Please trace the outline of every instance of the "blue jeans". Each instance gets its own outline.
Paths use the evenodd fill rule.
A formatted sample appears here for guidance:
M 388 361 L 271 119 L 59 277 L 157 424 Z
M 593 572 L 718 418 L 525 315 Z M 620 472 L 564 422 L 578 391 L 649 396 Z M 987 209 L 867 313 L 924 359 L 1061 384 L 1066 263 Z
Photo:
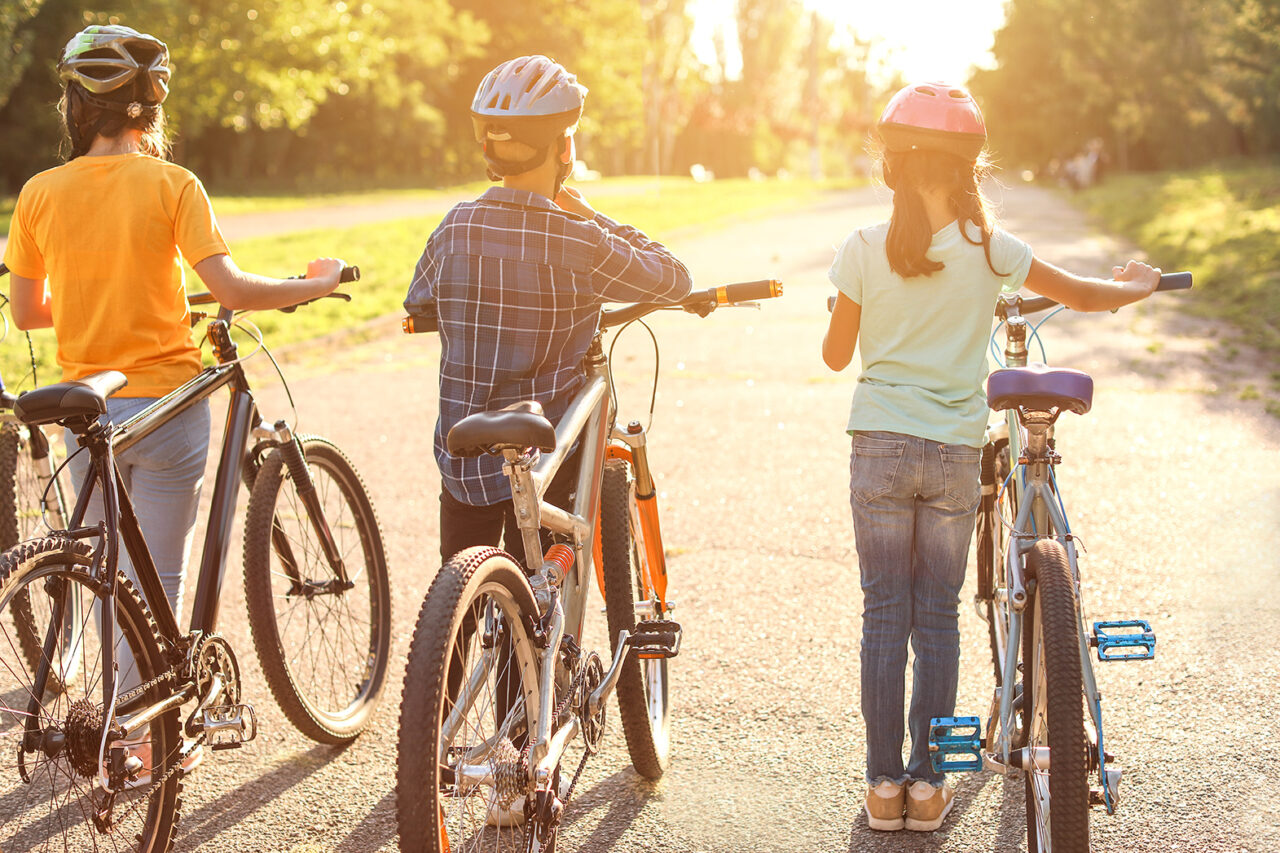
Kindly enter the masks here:
M 181 623 L 184 580 L 195 524 L 211 433 L 211 418 L 208 400 L 201 401 L 116 458 L 116 463 L 171 607 Z M 108 398 L 105 418 L 118 425 L 155 402 L 155 398 Z M 128 647 L 117 645 L 122 691 L 139 684 Z M 87 478 L 90 460 L 87 451 L 80 451 L 68 464 L 77 495 Z M 96 487 L 83 524 L 94 525 L 104 517 L 100 488 Z M 121 546 L 118 566 L 137 586 L 137 577 L 126 550 Z M 66 430 L 65 441 L 70 455 L 79 447 L 75 436 Z
M 943 777 L 931 768 L 927 744 L 930 719 L 954 714 L 959 664 L 958 606 L 979 497 L 980 450 L 972 447 L 946 444 L 892 432 L 859 432 L 852 438 L 851 501 L 864 604 L 861 652 L 861 706 L 867 730 L 867 782 L 921 780 L 940 785 Z M 905 672 L 908 640 L 915 654 L 912 699 L 908 715 L 911 743 L 910 762 L 903 768 Z

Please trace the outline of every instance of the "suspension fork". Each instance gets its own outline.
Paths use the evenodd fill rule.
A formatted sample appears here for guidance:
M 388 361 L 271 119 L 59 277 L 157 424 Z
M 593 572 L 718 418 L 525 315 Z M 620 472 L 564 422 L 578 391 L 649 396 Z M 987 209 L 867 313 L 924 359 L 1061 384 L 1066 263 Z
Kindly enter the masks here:
M 325 556 L 343 590 L 351 587 L 342 556 L 334 539 L 320 502 L 320 498 L 305 460 L 300 440 L 293 434 L 284 420 L 275 422 L 275 433 L 281 442 L 279 448 L 299 496 L 306 510 L 312 527 L 320 541 Z M 287 561 L 296 576 L 296 564 L 284 533 L 277 524 L 273 523 L 272 539 L 278 553 L 288 553 Z

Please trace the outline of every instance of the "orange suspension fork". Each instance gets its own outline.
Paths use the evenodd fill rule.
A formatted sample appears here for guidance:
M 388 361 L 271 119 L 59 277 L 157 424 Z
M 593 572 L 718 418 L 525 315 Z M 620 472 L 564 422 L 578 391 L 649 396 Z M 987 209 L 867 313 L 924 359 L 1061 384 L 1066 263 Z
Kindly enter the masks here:
M 667 610 L 666 598 L 667 576 L 659 519 L 655 486 L 648 463 L 646 449 L 642 438 L 633 446 L 610 444 L 607 450 L 607 458 L 623 459 L 631 465 L 635 481 L 637 519 L 643 541 L 643 556 L 647 571 L 643 572 L 641 580 L 645 597 L 655 594 L 661 613 Z M 599 515 L 598 515 L 593 554 L 599 588 L 604 591 Z M 627 429 L 629 435 L 640 435 L 641 427 L 634 421 Z

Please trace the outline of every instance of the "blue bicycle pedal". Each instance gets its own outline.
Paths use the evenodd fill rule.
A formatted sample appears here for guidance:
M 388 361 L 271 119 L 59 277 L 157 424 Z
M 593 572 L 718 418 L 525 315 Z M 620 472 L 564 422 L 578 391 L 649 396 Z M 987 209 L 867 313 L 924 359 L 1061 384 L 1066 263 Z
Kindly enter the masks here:
M 1127 620 L 1125 621 L 1095 622 L 1093 643 L 1096 647 L 1098 660 L 1103 661 L 1130 660 L 1146 660 L 1154 658 L 1156 639 L 1154 632 L 1149 622 L 1145 620 Z
M 975 716 L 935 718 L 931 720 L 928 746 L 932 766 L 936 772 L 975 772 L 984 769 L 981 751 L 983 743 L 980 718 Z

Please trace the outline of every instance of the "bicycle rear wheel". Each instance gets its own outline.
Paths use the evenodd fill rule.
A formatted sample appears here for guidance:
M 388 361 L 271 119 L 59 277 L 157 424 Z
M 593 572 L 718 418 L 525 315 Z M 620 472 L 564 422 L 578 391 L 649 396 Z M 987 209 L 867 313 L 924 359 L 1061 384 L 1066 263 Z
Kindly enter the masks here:
M 602 480 L 601 517 L 601 548 L 606 610 L 611 646 L 616 655 L 619 631 L 634 632 L 638 616 L 644 619 L 658 619 L 656 599 L 643 574 L 639 555 L 644 547 L 644 531 L 636 511 L 634 484 L 626 461 L 614 459 L 606 462 Z M 615 690 L 629 754 L 637 772 L 646 778 L 657 779 L 663 775 L 669 760 L 669 723 L 668 662 L 666 658 L 641 659 L 633 653 L 624 661 Z
M 399 725 L 397 761 L 397 818 L 401 851 L 444 853 L 462 851 L 526 851 L 525 798 L 529 790 L 528 743 L 536 730 L 539 705 L 539 655 L 525 627 L 540 615 L 523 570 L 504 553 L 492 548 L 472 548 L 459 553 L 440 570 L 426 597 L 416 623 L 406 669 Z
M 343 453 L 325 439 L 306 437 L 299 439 L 307 469 L 295 477 L 286 461 L 285 448 L 276 448 L 265 457 L 256 476 L 247 511 L 244 551 L 244 576 L 248 617 L 255 645 L 269 687 L 287 718 L 304 734 L 319 742 L 335 744 L 352 741 L 369 723 L 382 691 L 389 661 L 391 625 L 389 579 L 377 520 L 363 483 Z M 304 472 L 310 477 L 327 527 L 345 567 L 348 584 L 343 586 L 331 566 L 298 484 Z
M 61 480 L 55 480 L 46 492 L 45 483 L 36 468 L 35 455 L 49 455 L 48 442 L 38 428 L 11 422 L 0 423 L 0 551 L 45 532 L 42 508 L 46 494 L 50 505 L 50 523 L 56 526 L 64 524 L 67 514 Z M 25 590 L 14 595 L 8 606 L 14 628 L 14 637 L 26 658 L 33 673 L 42 653 L 43 627 L 48 624 L 49 612 L 35 612 L 44 599 L 31 597 Z M 73 628 L 81 623 L 82 614 L 69 611 L 65 614 L 64 632 L 60 634 L 66 647 L 58 654 L 58 662 L 50 688 L 58 690 L 63 680 L 73 680 L 78 657 L 76 652 L 80 638 Z
M 1025 716 L 1028 753 L 1032 758 L 1025 766 L 1028 850 L 1061 853 L 1087 853 L 1089 846 L 1088 821 L 1088 742 L 1084 727 L 1082 670 L 1077 599 L 1066 550 L 1055 540 L 1039 540 L 1027 556 L 1028 573 L 1036 582 L 1025 612 L 1023 649 Z
M 132 787 L 119 792 L 107 812 L 108 820 L 97 825 L 94 818 L 106 805 L 109 796 L 96 785 L 104 717 L 102 700 L 103 652 L 97 616 L 106 600 L 106 588 L 92 570 L 92 548 L 58 536 L 25 542 L 0 555 L 0 612 L 8 612 L 15 597 L 25 594 L 38 603 L 35 613 L 66 611 L 72 604 L 83 619 L 76 627 L 82 640 L 75 672 L 58 691 L 37 688 L 37 671 L 17 649 L 12 626 L 0 620 L 0 819 L 0 850 L 126 850 L 141 853 L 163 853 L 170 847 L 180 804 L 181 780 L 176 768 L 181 748 L 178 708 L 158 716 L 139 733 L 141 742 L 129 749 L 143 764 Z M 121 697 L 128 687 L 144 684 L 166 670 L 155 625 L 140 595 L 122 573 L 115 583 L 116 659 L 120 665 Z M 136 708 L 161 700 L 161 686 L 153 686 Z M 50 622 L 37 625 L 43 638 Z M 133 662 L 120 659 L 126 648 Z

